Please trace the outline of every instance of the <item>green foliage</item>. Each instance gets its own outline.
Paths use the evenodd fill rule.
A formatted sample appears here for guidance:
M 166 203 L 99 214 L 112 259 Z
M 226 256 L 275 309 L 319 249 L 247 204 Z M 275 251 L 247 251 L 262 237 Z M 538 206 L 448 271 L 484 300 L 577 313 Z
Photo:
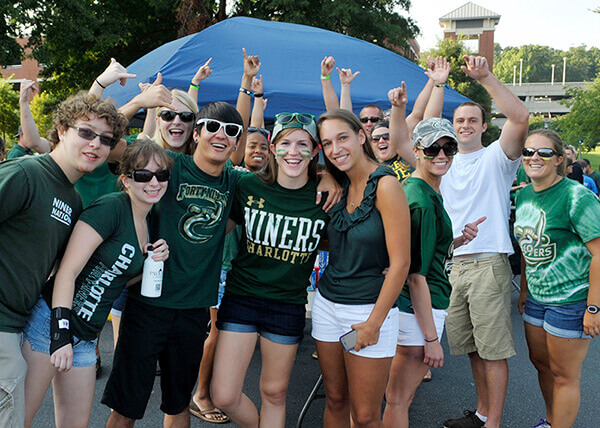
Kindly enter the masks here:
M 10 81 L 11 76 L 7 79 L 0 76 L 0 132 L 5 141 L 10 137 L 15 134 L 18 128 L 20 120 L 19 117 L 19 94 L 13 89 L 13 85 Z
M 542 115 L 531 115 L 529 119 L 529 131 L 533 131 L 532 130 L 545 128 L 546 124 L 546 118 Z
M 40 136 L 46 136 L 47 132 L 52 128 L 52 113 L 60 101 L 61 100 L 45 91 L 43 93 L 36 95 L 33 99 L 30 105 L 31 111 L 39 132 Z
M 393 10 L 401 9 L 408 11 L 410 6 L 410 0 L 266 0 L 262 1 L 250 0 L 238 0 L 235 5 L 234 14 L 269 20 L 282 21 L 312 26 L 337 32 L 368 41 L 388 48 L 392 45 L 399 47 L 407 47 L 407 39 L 415 37 L 419 34 L 419 29 L 411 18 L 403 17 Z
M 587 150 L 594 148 L 600 141 L 600 74 L 588 88 L 567 88 L 567 94 L 573 98 L 568 102 L 571 106 L 571 112 L 552 121 L 551 124 L 561 135 L 565 143 L 578 146 L 579 141 L 583 141 L 582 145 L 582 149 Z
M 7 1 L 0 2 L 0 65 L 4 66 L 17 64 L 20 63 L 21 52 L 21 48 L 18 44 L 15 39 L 17 35 L 17 23 L 13 16 L 14 16 L 14 5 Z
M 518 83 L 520 71 L 520 59 L 523 59 L 523 68 L 522 79 L 523 83 L 540 82 L 552 82 L 552 64 L 556 64 L 554 76 L 556 82 L 562 81 L 564 63 L 563 58 L 567 57 L 567 66 L 566 81 L 571 82 L 593 80 L 600 70 L 600 49 L 593 47 L 587 49 L 584 45 L 570 48 L 567 52 L 540 45 L 525 45 L 520 47 L 509 47 L 500 51 L 495 51 L 494 73 L 502 82 L 509 83 L 513 81 L 514 66 L 517 66 L 516 73 L 516 79 Z

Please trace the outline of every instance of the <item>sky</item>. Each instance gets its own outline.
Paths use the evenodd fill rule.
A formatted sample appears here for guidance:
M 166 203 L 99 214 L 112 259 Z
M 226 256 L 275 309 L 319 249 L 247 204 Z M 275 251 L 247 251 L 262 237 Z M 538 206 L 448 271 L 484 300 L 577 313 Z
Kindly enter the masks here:
M 600 14 L 589 11 L 600 7 L 600 0 L 474 0 L 473 3 L 495 12 L 501 16 L 494 35 L 494 41 L 500 44 L 502 48 L 532 44 L 546 45 L 556 49 L 567 50 L 571 47 L 583 45 L 600 47 Z M 443 31 L 439 24 L 439 18 L 467 3 L 469 0 L 412 0 L 409 14 L 421 30 L 422 35 L 417 38 L 422 53 L 436 46 L 437 38 L 443 38 Z

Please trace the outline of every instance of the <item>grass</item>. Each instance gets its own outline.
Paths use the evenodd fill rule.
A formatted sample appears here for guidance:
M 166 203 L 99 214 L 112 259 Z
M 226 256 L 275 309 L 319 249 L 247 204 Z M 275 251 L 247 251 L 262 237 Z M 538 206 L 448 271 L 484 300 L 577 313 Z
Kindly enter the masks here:
M 593 169 L 599 172 L 600 168 L 600 147 L 596 147 L 595 149 L 589 152 L 585 153 L 581 153 L 580 157 L 585 158 L 589 160 Z

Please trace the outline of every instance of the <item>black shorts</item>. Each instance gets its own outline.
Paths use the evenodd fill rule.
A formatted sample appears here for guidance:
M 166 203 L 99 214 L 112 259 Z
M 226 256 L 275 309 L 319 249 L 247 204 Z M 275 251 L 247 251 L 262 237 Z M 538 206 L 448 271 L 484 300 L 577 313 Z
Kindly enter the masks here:
M 177 415 L 187 408 L 196 382 L 209 320 L 208 308 L 194 309 L 171 309 L 152 306 L 129 297 L 126 302 L 121 323 L 119 339 L 115 352 L 113 366 L 101 402 L 125 417 L 133 419 L 142 419 L 154 384 L 157 359 L 161 369 L 162 412 L 171 415 Z

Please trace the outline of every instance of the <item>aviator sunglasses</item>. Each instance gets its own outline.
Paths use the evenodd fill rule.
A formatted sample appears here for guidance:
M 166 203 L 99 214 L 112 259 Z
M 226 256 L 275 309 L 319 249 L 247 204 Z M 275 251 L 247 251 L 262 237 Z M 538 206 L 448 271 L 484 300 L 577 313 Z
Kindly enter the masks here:
M 426 158 L 435 158 L 439 154 L 442 149 L 447 157 L 452 157 L 456 155 L 458 151 L 458 143 L 450 141 L 445 144 L 441 146 L 436 142 L 427 148 L 417 147 L 422 150 Z
M 389 140 L 390 138 L 390 134 L 388 133 L 383 133 L 385 134 L 376 135 L 371 137 L 372 140 L 375 141 L 379 141 L 380 139 Z
M 205 124 L 206 129 L 209 133 L 214 134 L 218 133 L 223 128 L 227 137 L 232 138 L 236 138 L 243 131 L 243 126 L 238 124 L 232 123 L 225 123 L 215 119 L 202 118 L 197 121 L 196 124 L 198 126 Z
M 305 125 L 309 125 L 315 122 L 315 116 L 309 113 L 290 113 L 284 112 L 275 115 L 275 121 L 281 124 L 285 125 L 293 121 L 294 117 L 298 123 Z
M 194 112 L 177 112 L 170 110 L 163 110 L 159 112 L 159 117 L 166 122 L 170 122 L 174 120 L 176 116 L 179 116 L 182 122 L 188 123 L 193 121 L 195 116 Z
M 100 143 L 111 148 L 111 149 L 115 147 L 119 141 L 112 137 L 106 136 L 96 133 L 89 129 L 71 125 L 67 126 L 78 131 L 78 136 L 88 141 L 93 141 L 97 137 L 99 137 Z
M 153 177 L 156 177 L 157 181 L 161 182 L 165 182 L 169 180 L 170 176 L 170 170 L 166 169 L 162 169 L 154 172 L 144 169 L 136 170 L 129 173 L 125 174 L 125 176 L 131 178 L 136 182 L 146 183 L 151 181 Z
M 382 120 L 382 118 L 380 117 L 361 117 L 359 122 L 366 123 L 370 121 L 372 123 L 376 123 Z
M 539 153 L 537 154 L 542 158 L 550 158 L 554 155 L 559 155 L 556 151 L 551 148 L 541 148 L 537 149 L 528 147 L 524 148 L 522 152 L 523 157 L 533 157 L 535 153 Z

